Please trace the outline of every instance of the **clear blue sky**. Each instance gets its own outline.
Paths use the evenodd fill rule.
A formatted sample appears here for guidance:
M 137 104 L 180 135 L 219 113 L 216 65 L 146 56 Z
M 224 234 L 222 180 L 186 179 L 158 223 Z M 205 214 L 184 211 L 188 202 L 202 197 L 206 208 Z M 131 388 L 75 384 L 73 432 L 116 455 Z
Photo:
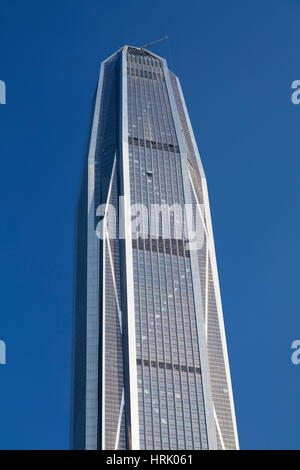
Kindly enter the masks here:
M 7 105 L 0 105 L 0 149 L 1 161 L 0 184 L 1 227 L 0 232 L 0 338 L 7 343 L 7 365 L 0 367 L 0 449 L 63 449 L 68 447 L 73 266 L 73 240 L 74 210 L 87 135 L 90 109 L 101 61 L 124 44 L 142 45 L 167 34 L 170 40 L 154 47 L 155 52 L 166 57 L 170 67 L 180 78 L 208 181 L 240 441 L 242 449 L 260 449 L 299 448 L 299 406 L 300 366 L 291 364 L 291 341 L 300 338 L 299 275 L 300 239 L 299 203 L 300 199 L 300 147 L 299 138 L 300 106 L 291 104 L 291 81 L 300 79 L 299 0 L 207 0 L 189 1 L 53 0 L 49 2 L 37 0 L 0 0 L 0 79 L 7 83 Z

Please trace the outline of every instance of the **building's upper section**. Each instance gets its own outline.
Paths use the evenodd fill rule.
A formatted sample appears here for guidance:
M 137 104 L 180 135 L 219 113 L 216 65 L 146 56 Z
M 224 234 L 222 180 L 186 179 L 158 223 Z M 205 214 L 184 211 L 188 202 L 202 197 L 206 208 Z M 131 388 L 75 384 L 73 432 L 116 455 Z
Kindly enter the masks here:
M 150 51 L 144 48 L 132 46 L 125 45 L 113 54 L 107 59 L 102 62 L 108 61 L 113 57 L 122 53 L 125 48 L 127 52 L 127 59 L 138 64 L 150 65 L 156 67 L 162 68 L 164 63 L 165 59 Z

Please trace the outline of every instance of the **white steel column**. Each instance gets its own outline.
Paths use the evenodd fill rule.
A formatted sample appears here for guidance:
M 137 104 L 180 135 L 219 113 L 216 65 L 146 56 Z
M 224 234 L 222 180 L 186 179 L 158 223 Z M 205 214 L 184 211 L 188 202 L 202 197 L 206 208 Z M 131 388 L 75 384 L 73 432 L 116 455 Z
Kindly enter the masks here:
M 127 91 L 127 45 L 122 50 L 122 83 L 121 87 L 122 99 L 121 119 L 122 125 L 122 155 L 121 160 L 122 164 L 123 198 L 122 197 L 124 220 L 125 246 L 126 282 L 127 292 L 126 291 L 127 301 L 127 327 L 128 355 L 129 389 L 130 403 L 126 403 L 130 410 L 129 439 L 129 448 L 135 450 L 140 450 L 139 431 L 138 401 L 137 378 L 136 347 L 135 313 L 134 302 L 133 265 L 132 252 L 131 218 L 130 199 L 130 184 L 129 163 L 128 140 L 128 114 Z M 124 327 L 123 334 L 126 334 Z

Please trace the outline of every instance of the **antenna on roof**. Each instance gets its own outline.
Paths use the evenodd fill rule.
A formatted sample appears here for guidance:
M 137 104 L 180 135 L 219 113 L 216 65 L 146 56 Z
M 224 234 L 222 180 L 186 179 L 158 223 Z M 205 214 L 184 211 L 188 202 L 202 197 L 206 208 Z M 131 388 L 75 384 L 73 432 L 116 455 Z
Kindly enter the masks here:
M 147 48 L 155 44 L 164 40 L 168 39 L 168 36 L 167 35 L 162 38 L 152 42 L 145 45 L 140 48 L 141 49 Z

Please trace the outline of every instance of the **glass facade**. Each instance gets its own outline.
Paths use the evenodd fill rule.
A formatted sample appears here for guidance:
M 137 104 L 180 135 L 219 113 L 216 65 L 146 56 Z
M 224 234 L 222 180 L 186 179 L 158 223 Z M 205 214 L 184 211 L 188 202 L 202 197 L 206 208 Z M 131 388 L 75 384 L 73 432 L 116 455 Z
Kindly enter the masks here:
M 236 449 L 238 444 L 223 319 L 205 177 L 177 77 L 168 70 L 165 60 L 143 49 L 126 46 L 102 63 L 94 107 L 88 158 L 88 169 L 84 173 L 77 211 L 77 253 L 74 319 L 72 426 L 72 448 L 125 449 Z M 191 205 L 194 217 L 199 217 L 204 225 L 197 234 L 199 249 L 190 248 L 187 231 L 178 229 L 184 218 L 186 205 Z M 137 224 L 131 224 L 135 207 L 143 207 L 146 213 Z M 129 217 L 122 219 L 120 215 L 124 200 L 129 202 Z M 165 220 L 163 210 L 167 207 L 169 216 Z M 101 211 L 99 207 L 105 203 L 111 205 Z M 126 235 L 123 240 L 121 233 L 123 225 Z M 99 238 L 98 222 L 102 223 Z

